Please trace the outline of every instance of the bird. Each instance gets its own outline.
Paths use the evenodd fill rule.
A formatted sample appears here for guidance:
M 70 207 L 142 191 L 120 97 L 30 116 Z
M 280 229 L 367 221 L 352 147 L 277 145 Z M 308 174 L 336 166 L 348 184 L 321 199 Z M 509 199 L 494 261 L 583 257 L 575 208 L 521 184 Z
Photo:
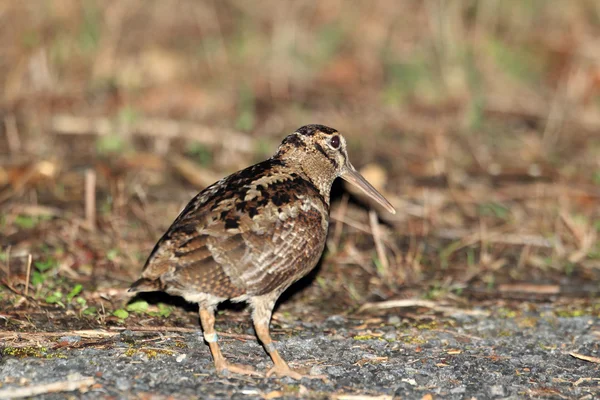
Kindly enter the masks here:
M 346 139 L 335 129 L 322 125 L 314 124 L 301 127 L 286 137 L 272 157 L 221 179 L 198 193 L 183 209 L 152 250 L 143 268 L 140 278 L 131 285 L 129 292 L 163 291 L 199 305 L 199 316 L 204 338 L 210 349 L 217 374 L 232 373 L 265 376 L 250 366 L 229 363 L 221 352 L 215 327 L 215 309 L 222 301 L 245 302 L 251 306 L 251 315 L 256 335 L 273 362 L 273 367 L 267 371 L 266 376 L 290 377 L 294 379 L 310 377 L 290 368 L 280 355 L 270 335 L 270 322 L 275 302 L 288 287 L 311 271 L 318 262 L 324 250 L 329 223 L 330 193 L 333 181 L 339 177 L 355 185 L 391 213 L 395 213 L 394 207 L 357 171 L 348 159 Z

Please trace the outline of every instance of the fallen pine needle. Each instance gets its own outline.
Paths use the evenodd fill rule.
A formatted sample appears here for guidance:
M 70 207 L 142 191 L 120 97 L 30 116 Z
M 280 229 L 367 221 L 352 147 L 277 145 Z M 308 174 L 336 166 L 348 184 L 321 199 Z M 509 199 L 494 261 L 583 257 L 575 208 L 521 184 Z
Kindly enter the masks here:
M 589 356 L 573 352 L 570 352 L 569 355 L 578 359 L 584 360 L 590 362 L 600 364 L 600 358 L 598 357 Z
M 84 391 L 95 383 L 94 377 L 86 377 L 81 379 L 69 381 L 70 380 L 56 382 L 28 387 L 16 388 L 12 388 L 0 390 L 0 398 L 5 399 L 12 399 L 36 396 L 41 394 L 50 393 L 65 392 L 77 390 Z

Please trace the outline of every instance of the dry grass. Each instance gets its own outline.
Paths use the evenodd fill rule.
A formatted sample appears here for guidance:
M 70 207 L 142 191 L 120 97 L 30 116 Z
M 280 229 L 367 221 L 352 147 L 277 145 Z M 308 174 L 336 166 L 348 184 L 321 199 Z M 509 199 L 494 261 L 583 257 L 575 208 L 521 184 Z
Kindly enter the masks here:
M 558 294 L 595 295 L 600 263 L 600 7 L 593 0 L 576 2 L 464 1 L 293 2 L 261 1 L 250 6 L 244 1 L 112 2 L 66 0 L 46 3 L 6 2 L 0 6 L 0 233 L 0 307 L 10 328 L 31 329 L 18 310 L 65 310 L 70 317 L 85 316 L 89 323 L 120 323 L 127 298 L 123 291 L 138 273 L 152 245 L 191 196 L 202 187 L 273 152 L 283 135 L 306 123 L 325 123 L 346 133 L 354 163 L 385 192 L 400 212 L 394 217 L 382 214 L 378 222 L 358 194 L 348 196 L 335 187 L 329 248 L 314 283 L 296 296 L 294 305 L 356 309 L 365 301 L 413 296 L 433 298 L 472 294 L 507 295 L 499 287 L 520 282 L 519 296 L 538 295 L 537 284 L 558 286 Z M 135 315 L 165 312 L 154 306 Z

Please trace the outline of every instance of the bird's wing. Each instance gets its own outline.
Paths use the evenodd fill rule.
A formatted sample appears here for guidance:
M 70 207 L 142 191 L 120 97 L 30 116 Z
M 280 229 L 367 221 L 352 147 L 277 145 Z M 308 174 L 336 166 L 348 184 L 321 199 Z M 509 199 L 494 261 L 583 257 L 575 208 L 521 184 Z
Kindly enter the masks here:
M 159 282 L 158 288 L 170 292 L 206 293 L 225 298 L 233 298 L 245 295 L 258 295 L 278 289 L 284 289 L 311 269 L 321 255 L 327 230 L 328 205 L 313 185 L 294 175 L 262 185 L 250 183 L 243 185 L 235 181 L 235 175 L 206 189 L 189 203 L 155 247 L 145 266 L 142 276 L 143 282 Z
M 163 290 L 177 294 L 181 294 L 185 291 L 190 291 L 206 293 L 227 298 L 245 293 L 243 286 L 236 286 L 227 275 L 213 255 L 215 237 L 223 248 L 233 251 L 243 245 L 240 236 L 231 235 L 219 227 L 219 215 L 212 212 L 219 199 L 219 191 L 223 186 L 227 186 L 227 181 L 231 176 L 215 183 L 202 191 L 193 198 L 180 213 L 170 227 L 156 244 L 146 262 L 140 279 L 133 284 L 130 290 L 136 291 L 155 290 Z
M 230 264 L 230 267 L 245 285 L 248 293 L 254 295 L 266 294 L 276 290 L 283 291 L 292 283 L 310 271 L 319 259 L 323 250 L 327 228 L 327 217 L 313 208 L 308 208 L 304 211 L 300 210 L 301 201 L 282 207 L 280 212 L 275 208 L 275 215 L 263 215 L 259 218 L 255 218 L 250 229 L 242 234 L 247 250 L 243 262 Z

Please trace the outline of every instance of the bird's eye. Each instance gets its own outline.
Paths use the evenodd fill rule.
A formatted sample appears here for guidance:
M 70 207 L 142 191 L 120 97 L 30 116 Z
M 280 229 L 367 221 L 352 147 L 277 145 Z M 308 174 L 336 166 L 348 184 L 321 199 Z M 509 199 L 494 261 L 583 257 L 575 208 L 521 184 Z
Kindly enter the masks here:
M 330 145 L 334 148 L 336 149 L 339 148 L 340 144 L 340 140 L 339 136 L 333 136 L 330 141 Z

